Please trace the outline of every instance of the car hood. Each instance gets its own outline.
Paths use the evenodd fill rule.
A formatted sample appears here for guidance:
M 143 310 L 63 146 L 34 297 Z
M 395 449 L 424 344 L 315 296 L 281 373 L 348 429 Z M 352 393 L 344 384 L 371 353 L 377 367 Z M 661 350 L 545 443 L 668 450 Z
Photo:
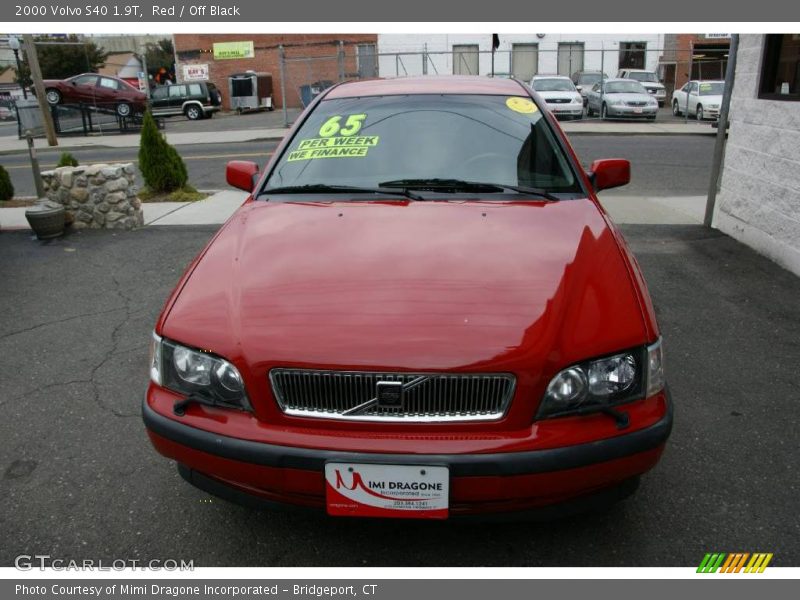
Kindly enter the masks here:
M 703 95 L 699 96 L 699 100 L 706 104 L 710 104 L 720 106 L 722 102 L 722 95 Z
M 645 324 L 624 256 L 602 213 L 590 199 L 546 203 L 486 201 L 414 202 L 251 202 L 241 207 L 207 248 L 162 321 L 161 334 L 171 339 L 218 353 L 254 373 L 263 374 L 274 366 L 427 370 L 462 369 L 532 372 L 645 343 Z
M 540 96 L 546 100 L 557 99 L 566 99 L 571 100 L 574 98 L 580 98 L 580 93 L 576 91 L 545 91 L 543 92 L 538 92 Z
M 660 83 L 652 82 L 639 82 L 643 85 L 642 86 L 649 90 L 652 89 L 656 90 L 665 89 L 664 85 Z
M 650 98 L 651 98 L 650 94 L 640 93 L 607 93 L 604 97 L 609 100 L 620 100 L 624 102 L 640 102 L 642 101 L 649 102 Z

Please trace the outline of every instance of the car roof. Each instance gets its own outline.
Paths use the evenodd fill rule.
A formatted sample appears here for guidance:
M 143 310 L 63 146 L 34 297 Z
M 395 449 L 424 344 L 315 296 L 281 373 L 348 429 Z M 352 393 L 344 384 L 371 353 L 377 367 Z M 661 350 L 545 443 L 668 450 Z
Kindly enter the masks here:
M 656 72 L 654 70 L 646 69 L 641 69 L 635 68 L 637 69 L 631 68 L 623 68 L 625 69 L 620 69 L 620 71 L 629 72 L 643 72 L 652 73 Z
M 551 74 L 551 75 L 546 74 L 538 75 L 538 74 L 533 76 L 533 80 L 540 79 L 564 79 L 568 80 L 571 78 L 568 76 L 555 74 Z
M 606 78 L 604 81 L 605 83 L 622 82 L 628 83 L 632 80 L 624 78 Z
M 367 96 L 418 94 L 466 94 L 489 95 L 512 95 L 517 96 L 526 95 L 526 90 L 517 80 L 506 78 L 495 78 L 476 76 L 453 76 L 431 76 L 360 80 L 348 82 L 335 86 L 326 94 L 325 99 L 347 98 Z
M 725 83 L 725 80 L 706 80 L 692 79 L 694 80 L 690 80 L 690 82 L 701 83 Z

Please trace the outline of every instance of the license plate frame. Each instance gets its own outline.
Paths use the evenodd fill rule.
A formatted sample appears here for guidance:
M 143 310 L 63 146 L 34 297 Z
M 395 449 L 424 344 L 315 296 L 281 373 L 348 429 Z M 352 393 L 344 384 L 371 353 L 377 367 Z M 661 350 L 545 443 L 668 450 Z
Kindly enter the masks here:
M 447 465 L 431 465 L 397 464 L 330 461 L 325 464 L 326 511 L 332 516 L 405 518 L 410 519 L 447 519 L 449 515 L 449 499 L 450 473 Z

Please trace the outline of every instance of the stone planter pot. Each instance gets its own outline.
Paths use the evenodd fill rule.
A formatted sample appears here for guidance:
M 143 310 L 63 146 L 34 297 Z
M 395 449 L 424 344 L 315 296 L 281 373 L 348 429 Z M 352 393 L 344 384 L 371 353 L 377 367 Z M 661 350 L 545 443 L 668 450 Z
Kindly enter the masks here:
M 25 217 L 39 240 L 55 238 L 63 234 L 65 226 L 65 210 L 63 205 L 47 200 L 40 200 L 36 205 L 25 211 Z

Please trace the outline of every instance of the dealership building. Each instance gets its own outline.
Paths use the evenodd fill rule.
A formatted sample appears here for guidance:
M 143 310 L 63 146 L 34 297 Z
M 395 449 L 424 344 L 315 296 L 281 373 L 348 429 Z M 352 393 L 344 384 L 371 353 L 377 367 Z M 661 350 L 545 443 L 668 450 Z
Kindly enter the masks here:
M 375 76 L 378 72 L 375 60 L 377 36 L 373 34 L 295 34 L 289 35 L 267 34 L 176 34 L 173 36 L 176 58 L 176 74 L 178 81 L 203 80 L 212 82 L 223 92 L 223 109 L 230 110 L 229 78 L 233 75 L 249 72 L 263 73 L 272 75 L 273 106 L 283 108 L 282 86 L 286 96 L 286 107 L 300 107 L 303 89 L 318 83 L 329 84 L 346 79 Z

